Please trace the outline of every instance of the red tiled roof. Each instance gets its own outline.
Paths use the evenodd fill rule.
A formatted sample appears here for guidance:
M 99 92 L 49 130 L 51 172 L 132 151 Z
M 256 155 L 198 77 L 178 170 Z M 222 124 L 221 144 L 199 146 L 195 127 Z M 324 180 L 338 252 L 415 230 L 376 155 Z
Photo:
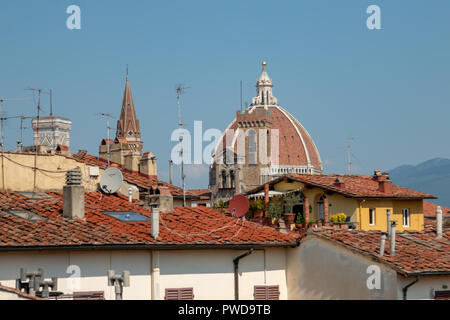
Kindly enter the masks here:
M 436 217 L 436 209 L 438 205 L 427 201 L 423 201 L 423 212 L 425 217 Z M 441 205 L 442 214 L 443 212 L 443 217 L 449 216 L 450 212 L 450 208 L 449 208 L 442 206 Z
M 425 230 L 420 232 L 405 232 L 396 234 L 396 243 L 395 256 L 390 256 L 390 247 L 388 239 L 386 243 L 385 253 L 383 257 L 379 257 L 381 231 L 375 231 L 338 230 L 324 229 L 314 229 L 313 234 L 343 246 L 351 250 L 370 257 L 380 262 L 388 265 L 398 272 L 404 275 L 411 275 L 439 273 L 446 273 L 450 274 L 450 229 L 444 229 L 445 233 L 441 239 L 437 239 L 435 231 L 432 227 L 427 226 Z
M 27 247 L 62 247 L 67 246 L 74 247 L 124 245 L 159 245 L 163 246 L 180 245 L 187 245 L 191 246 L 204 245 L 242 246 L 247 245 L 276 246 L 286 246 L 295 245 L 296 241 L 295 237 L 280 233 L 268 227 L 264 227 L 257 224 L 226 216 L 212 209 L 204 207 L 190 208 L 177 207 L 171 212 L 165 212 L 160 214 L 160 236 L 156 240 L 151 237 L 151 221 L 137 222 L 124 222 L 103 213 L 102 211 L 132 211 L 147 217 L 151 216 L 150 211 L 133 203 L 129 203 L 124 196 L 106 195 L 99 192 L 86 192 L 85 197 L 85 220 L 63 218 L 62 213 L 62 193 L 49 193 L 51 199 L 39 200 L 32 200 L 18 193 L 8 193 L 0 190 L 0 249 L 6 250 Z M 31 221 L 18 217 L 4 210 L 29 210 L 45 219 L 44 221 Z
M 182 196 L 183 192 L 182 188 L 170 184 L 158 179 L 157 177 L 129 171 L 125 169 L 122 165 L 115 163 L 111 162 L 111 166 L 115 166 L 122 170 L 122 173 L 124 180 L 139 187 L 146 189 L 160 185 L 167 188 L 173 196 Z M 105 171 L 107 168 L 107 161 L 103 159 L 90 155 L 84 150 L 80 150 L 77 154 L 73 154 L 72 157 L 75 160 L 82 163 L 93 166 L 97 166 Z M 186 196 L 196 196 L 195 194 L 191 194 L 187 189 Z
M 372 177 L 365 175 L 337 175 L 333 174 L 329 175 L 311 175 L 287 174 L 287 175 L 271 181 L 271 184 L 276 183 L 286 178 L 304 183 L 308 185 L 317 187 L 336 192 L 350 197 L 359 198 L 394 198 L 413 199 L 436 198 L 435 196 L 409 189 L 396 185 L 392 185 L 392 193 L 386 193 L 378 190 L 379 184 L 378 182 L 372 179 Z M 342 187 L 335 186 L 334 183 L 337 178 L 343 183 Z M 259 186 L 259 187 L 248 192 L 250 194 L 261 190 L 265 186 Z

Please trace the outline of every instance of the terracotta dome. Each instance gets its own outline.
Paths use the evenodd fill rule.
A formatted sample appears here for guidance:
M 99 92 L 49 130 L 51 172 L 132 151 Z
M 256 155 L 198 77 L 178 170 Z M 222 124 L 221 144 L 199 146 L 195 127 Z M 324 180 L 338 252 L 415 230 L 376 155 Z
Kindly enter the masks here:
M 252 103 L 244 113 L 238 111 L 235 118 L 225 131 L 223 135 L 220 143 L 216 146 L 215 155 L 217 155 L 219 150 L 224 150 L 225 139 L 227 132 L 233 130 L 237 132 L 239 127 L 246 126 L 247 121 L 250 127 L 257 122 L 266 122 L 271 124 L 271 129 L 279 129 L 279 158 L 277 166 L 278 172 L 272 171 L 273 174 L 282 174 L 291 172 L 296 173 L 304 173 L 319 174 L 323 171 L 320 155 L 313 140 L 307 131 L 298 120 L 293 117 L 290 113 L 278 105 L 277 99 L 273 95 L 272 91 L 273 85 L 265 69 L 266 65 L 263 62 L 263 69 L 260 77 L 257 82 L 257 96 L 253 98 Z M 236 137 L 231 142 L 227 142 L 227 148 L 232 148 L 236 153 Z

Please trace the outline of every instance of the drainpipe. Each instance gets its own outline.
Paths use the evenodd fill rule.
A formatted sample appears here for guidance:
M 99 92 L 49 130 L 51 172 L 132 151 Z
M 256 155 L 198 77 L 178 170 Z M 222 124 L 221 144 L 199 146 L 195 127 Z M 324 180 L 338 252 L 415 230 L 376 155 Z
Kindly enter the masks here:
M 407 285 L 403 288 L 402 287 L 403 295 L 403 300 L 407 300 L 407 292 L 409 287 L 410 287 L 419 281 L 419 276 L 416 276 L 416 279 L 412 282 Z
M 387 222 L 387 231 L 389 238 L 391 235 L 391 216 L 390 218 L 391 214 L 390 209 L 388 209 L 386 210 Z
M 249 255 L 253 252 L 254 249 L 252 247 L 249 251 L 233 259 L 234 267 L 234 271 L 235 289 L 235 300 L 239 300 L 239 260 Z
M 152 300 L 160 300 L 160 260 L 159 251 L 157 250 L 152 250 L 151 253 L 151 294 Z
M 390 246 L 390 254 L 391 256 L 395 256 L 396 237 L 396 221 L 392 221 L 391 226 Z

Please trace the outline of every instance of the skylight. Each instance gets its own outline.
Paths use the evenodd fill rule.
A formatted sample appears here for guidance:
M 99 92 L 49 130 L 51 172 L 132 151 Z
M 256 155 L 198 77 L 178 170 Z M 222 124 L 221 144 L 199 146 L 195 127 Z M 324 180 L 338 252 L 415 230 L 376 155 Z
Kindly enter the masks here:
M 5 212 L 9 213 L 26 220 L 34 222 L 35 221 L 41 221 L 45 220 L 45 219 L 38 215 L 32 212 L 25 210 L 6 210 Z
M 150 221 L 150 219 L 144 216 L 134 212 L 130 211 L 103 211 L 103 213 L 109 216 L 117 219 L 124 222 L 135 222 Z
M 54 199 L 54 198 L 46 193 L 31 192 L 19 191 L 17 193 L 28 198 L 28 199 L 35 200 L 45 200 Z

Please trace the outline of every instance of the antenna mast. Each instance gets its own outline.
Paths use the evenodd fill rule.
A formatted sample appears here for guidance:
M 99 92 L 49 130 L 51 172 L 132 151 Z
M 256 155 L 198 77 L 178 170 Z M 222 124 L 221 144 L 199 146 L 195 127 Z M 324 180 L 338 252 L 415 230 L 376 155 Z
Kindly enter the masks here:
M 183 137 L 180 133 L 180 139 L 179 137 L 180 145 L 181 169 L 181 175 L 183 194 L 183 205 L 185 208 L 186 204 L 185 183 L 184 165 L 183 146 Z M 178 110 L 178 119 L 179 129 L 182 129 L 183 125 L 182 121 L 181 120 L 181 111 L 180 96 L 185 89 L 189 88 L 191 87 L 182 87 L 180 84 L 176 89 L 177 102 Z
M 352 164 L 351 159 L 351 144 L 354 139 L 353 137 L 350 137 L 346 140 L 348 140 L 347 149 L 347 174 L 350 175 L 351 173 L 351 168 Z
M 13 101 L 22 100 L 32 100 L 29 98 L 0 98 L 0 107 L 1 127 L 1 136 L 0 145 L 1 149 L 2 167 L 2 189 L 5 189 L 4 168 L 4 143 L 5 145 L 4 138 L 4 122 L 7 118 L 4 117 L 3 104 L 4 101 L 10 101 L 15 100 Z
M 107 166 L 109 169 L 110 165 L 110 142 L 109 144 L 110 138 L 110 129 L 111 129 L 110 125 L 109 120 L 114 118 L 115 117 L 110 114 L 104 113 L 97 113 L 98 116 L 105 117 L 106 119 L 107 138 L 107 161 L 108 165 Z

